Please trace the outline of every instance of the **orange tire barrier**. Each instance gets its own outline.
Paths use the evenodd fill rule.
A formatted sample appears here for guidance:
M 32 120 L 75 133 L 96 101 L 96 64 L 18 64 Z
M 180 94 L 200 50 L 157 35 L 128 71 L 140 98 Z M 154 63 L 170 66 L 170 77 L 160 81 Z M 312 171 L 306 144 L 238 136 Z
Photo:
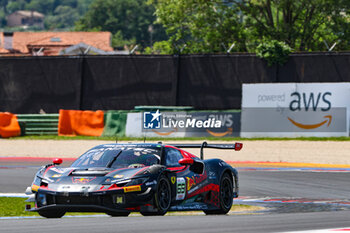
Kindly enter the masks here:
M 16 115 L 6 112 L 1 112 L 0 115 L 0 136 L 3 138 L 11 137 L 20 136 L 21 132 L 21 130 Z
M 104 111 L 90 111 L 68 110 L 64 110 L 60 109 L 59 114 L 58 135 L 62 136 L 65 135 L 76 136 L 74 135 L 97 136 L 101 136 L 104 128 Z

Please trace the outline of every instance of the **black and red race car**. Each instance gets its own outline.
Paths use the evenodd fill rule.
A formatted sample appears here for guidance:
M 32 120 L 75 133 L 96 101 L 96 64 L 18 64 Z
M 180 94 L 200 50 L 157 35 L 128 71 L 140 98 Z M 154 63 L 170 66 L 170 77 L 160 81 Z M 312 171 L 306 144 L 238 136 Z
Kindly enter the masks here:
M 78 158 L 70 167 L 62 168 L 56 166 L 62 163 L 62 159 L 54 159 L 53 163 L 42 167 L 37 173 L 31 186 L 27 188 L 26 194 L 34 194 L 35 207 L 26 206 L 27 211 L 37 211 L 41 216 L 49 218 L 60 218 L 67 212 L 103 212 L 113 216 L 127 216 L 132 212 L 140 212 L 143 216 L 163 215 L 170 211 L 202 210 L 207 214 L 225 214 L 230 210 L 234 198 L 238 197 L 239 190 L 237 170 L 233 168 L 225 162 L 219 159 L 203 159 L 203 148 L 210 148 L 239 150 L 243 147 L 241 143 L 229 144 L 208 144 L 204 142 L 200 145 L 189 144 L 175 145 L 164 145 L 160 143 L 124 144 L 106 144 L 97 146 L 89 150 Z M 179 148 L 200 148 L 201 158 L 197 157 Z

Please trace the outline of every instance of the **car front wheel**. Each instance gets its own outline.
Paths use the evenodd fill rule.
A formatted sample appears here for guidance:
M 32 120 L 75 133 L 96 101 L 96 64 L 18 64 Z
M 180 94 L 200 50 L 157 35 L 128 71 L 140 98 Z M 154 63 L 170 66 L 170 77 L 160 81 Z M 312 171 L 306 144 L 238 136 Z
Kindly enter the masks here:
M 171 203 L 171 188 L 170 183 L 167 177 L 163 175 L 159 178 L 158 182 L 158 186 L 154 197 L 155 208 L 158 210 L 153 212 L 141 211 L 142 216 L 161 216 L 165 215 L 170 207 Z

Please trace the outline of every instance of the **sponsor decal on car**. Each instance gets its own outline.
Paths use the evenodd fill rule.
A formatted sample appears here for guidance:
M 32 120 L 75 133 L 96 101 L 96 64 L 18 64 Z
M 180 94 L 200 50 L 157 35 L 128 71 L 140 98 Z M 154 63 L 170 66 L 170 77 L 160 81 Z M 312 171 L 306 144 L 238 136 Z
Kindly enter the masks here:
M 149 186 L 157 184 L 157 182 L 155 179 L 154 181 L 145 183 L 146 186 Z
M 192 176 L 191 178 L 187 177 L 187 181 L 188 181 L 187 185 L 187 189 L 188 191 L 192 189 L 195 186 L 206 180 L 207 177 L 206 172 L 204 175 L 196 176 Z
M 123 188 L 125 193 L 130 192 L 142 191 L 141 190 L 141 186 L 139 185 L 134 185 L 136 186 L 131 186 L 125 187 Z
M 115 178 L 123 178 L 125 176 L 123 175 L 118 174 L 113 177 Z
M 51 177 L 53 178 L 57 178 L 62 176 L 62 174 L 55 174 Z
M 183 200 L 185 198 L 186 190 L 186 181 L 183 177 L 179 177 L 178 179 L 177 177 L 177 186 L 176 190 L 177 190 L 176 200 Z
M 195 185 L 195 181 L 193 177 L 192 178 L 186 177 L 187 179 L 187 190 L 190 190 L 192 187 L 193 186 Z
M 208 209 L 207 205 L 198 203 L 194 203 L 193 205 L 192 203 L 190 204 L 174 206 L 171 207 L 170 210 L 181 210 L 179 211 L 186 210 L 204 210 Z
M 95 177 L 93 178 L 72 178 L 72 182 L 75 183 L 85 184 L 90 182 L 95 179 L 97 178 Z
M 209 179 L 216 179 L 217 177 L 216 178 L 216 173 L 211 171 L 209 173 Z
M 172 184 L 175 184 L 176 180 L 176 177 L 174 176 L 170 178 L 172 179 L 171 180 Z
M 124 196 L 123 195 L 120 195 L 116 196 L 115 202 L 117 203 L 115 204 L 124 204 Z
M 188 194 L 191 194 L 201 188 L 205 186 L 208 182 L 207 180 L 203 182 L 193 188 L 194 189 L 188 190 Z
M 39 187 L 38 185 L 34 185 L 33 183 L 32 187 L 32 191 L 38 191 Z

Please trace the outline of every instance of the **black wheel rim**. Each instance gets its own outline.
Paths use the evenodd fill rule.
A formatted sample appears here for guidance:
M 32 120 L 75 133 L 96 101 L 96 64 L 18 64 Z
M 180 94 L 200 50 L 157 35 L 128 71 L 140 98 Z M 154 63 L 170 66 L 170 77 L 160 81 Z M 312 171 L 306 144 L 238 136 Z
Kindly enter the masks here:
M 168 183 L 164 180 L 161 180 L 160 185 L 159 183 L 158 193 L 159 207 L 163 210 L 169 209 L 168 208 L 170 204 L 170 192 Z
M 221 199 L 222 203 L 226 209 L 231 207 L 232 199 L 232 186 L 230 180 L 227 178 L 226 178 L 222 181 L 221 188 Z

